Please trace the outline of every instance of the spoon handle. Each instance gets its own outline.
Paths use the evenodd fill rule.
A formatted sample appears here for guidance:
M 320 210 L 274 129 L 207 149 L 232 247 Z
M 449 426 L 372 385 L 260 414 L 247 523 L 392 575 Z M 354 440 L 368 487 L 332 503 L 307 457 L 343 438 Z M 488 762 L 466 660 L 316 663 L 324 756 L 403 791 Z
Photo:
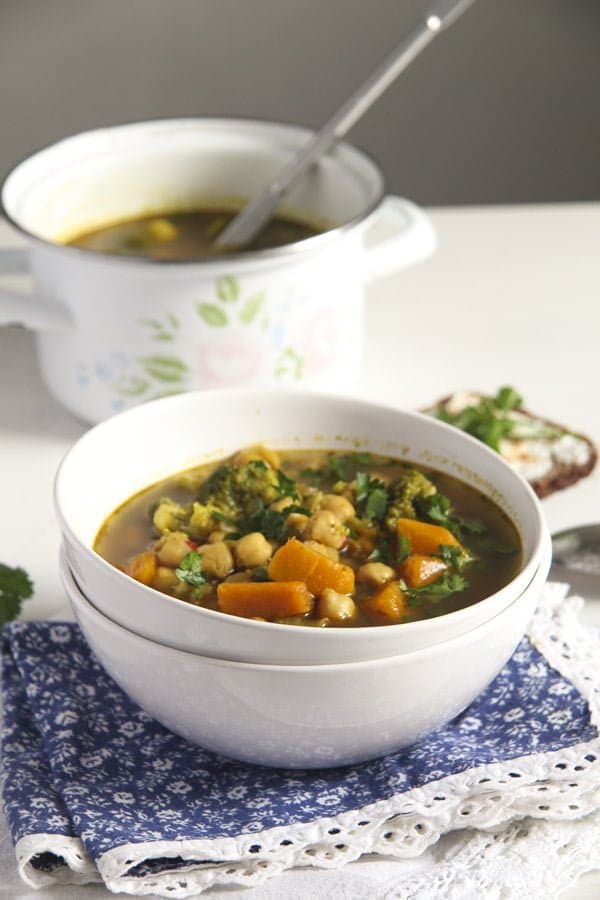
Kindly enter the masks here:
M 233 219 L 215 240 L 216 246 L 240 246 L 249 242 L 272 216 L 284 192 L 339 139 L 344 136 L 401 73 L 441 31 L 459 17 L 475 0 L 437 0 L 428 10 L 422 22 L 414 28 L 382 62 L 362 85 L 334 114 L 322 128 L 311 138 L 279 173 L 273 181 Z

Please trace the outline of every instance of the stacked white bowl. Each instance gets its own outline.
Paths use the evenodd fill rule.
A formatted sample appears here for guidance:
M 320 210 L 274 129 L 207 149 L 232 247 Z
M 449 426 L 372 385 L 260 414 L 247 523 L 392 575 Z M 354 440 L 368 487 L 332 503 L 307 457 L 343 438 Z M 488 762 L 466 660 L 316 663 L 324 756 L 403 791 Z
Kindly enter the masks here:
M 64 539 L 61 574 L 77 618 L 96 657 L 132 699 L 171 730 L 211 750 L 252 763 L 290 768 L 332 766 L 367 760 L 406 745 L 457 715 L 485 688 L 509 658 L 523 634 L 545 582 L 550 563 L 550 540 L 537 499 L 527 484 L 492 451 L 463 433 L 423 415 L 345 398 L 270 391 L 222 391 L 184 394 L 135 408 L 94 427 L 68 452 L 56 478 L 56 504 Z M 517 576 L 503 589 L 464 610 L 410 624 L 344 629 L 319 629 L 248 620 L 190 605 L 136 582 L 101 558 L 92 548 L 100 526 L 117 507 L 140 490 L 182 470 L 258 442 L 277 448 L 365 449 L 445 472 L 478 489 L 497 503 L 516 525 L 523 545 L 523 564 Z

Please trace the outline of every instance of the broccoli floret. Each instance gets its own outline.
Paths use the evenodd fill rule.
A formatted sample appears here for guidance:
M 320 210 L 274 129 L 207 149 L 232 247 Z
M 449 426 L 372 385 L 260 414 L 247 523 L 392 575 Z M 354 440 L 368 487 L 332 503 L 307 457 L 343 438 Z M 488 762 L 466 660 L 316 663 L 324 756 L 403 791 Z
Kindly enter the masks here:
M 164 534 L 184 528 L 190 513 L 190 507 L 181 505 L 169 498 L 161 498 L 158 503 L 153 513 L 152 517 L 155 528 L 162 534 Z
M 264 508 L 296 487 L 281 473 L 258 459 L 239 465 L 228 463 L 219 466 L 201 486 L 197 500 L 186 508 L 168 499 L 163 499 L 159 503 L 153 517 L 155 527 L 162 533 L 174 530 L 182 530 L 196 540 L 203 540 L 214 530 L 227 527 L 235 529 L 236 524 L 256 512 L 257 506 Z
M 414 504 L 415 499 L 428 496 L 437 493 L 437 488 L 427 477 L 417 470 L 408 470 L 392 483 L 389 490 L 390 498 L 386 516 L 386 526 L 394 532 L 398 518 L 417 518 Z

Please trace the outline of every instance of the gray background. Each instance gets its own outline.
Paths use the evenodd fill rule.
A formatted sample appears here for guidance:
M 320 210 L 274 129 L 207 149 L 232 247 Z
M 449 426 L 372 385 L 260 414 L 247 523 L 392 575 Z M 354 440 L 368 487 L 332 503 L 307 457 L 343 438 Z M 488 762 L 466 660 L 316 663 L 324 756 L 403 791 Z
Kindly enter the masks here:
M 425 0 L 91 0 L 0 0 L 0 174 L 34 149 L 69 133 L 103 124 L 176 115 L 241 115 L 318 125 L 394 45 L 426 6 Z M 352 132 L 351 140 L 372 153 L 383 165 L 389 188 L 428 205 L 600 199 L 600 0 L 479 0 L 460 22 L 434 42 Z

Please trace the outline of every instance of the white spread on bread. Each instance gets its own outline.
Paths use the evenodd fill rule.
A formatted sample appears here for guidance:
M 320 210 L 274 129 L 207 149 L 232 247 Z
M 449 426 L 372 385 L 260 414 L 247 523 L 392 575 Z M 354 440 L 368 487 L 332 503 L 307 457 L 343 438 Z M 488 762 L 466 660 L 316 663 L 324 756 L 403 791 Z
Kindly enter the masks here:
M 526 480 L 533 482 L 548 476 L 558 465 L 584 467 L 589 461 L 593 452 L 588 442 L 578 436 L 560 429 L 539 418 L 518 410 L 502 412 L 503 416 L 510 418 L 515 424 L 511 436 L 500 439 L 499 446 L 501 456 Z M 480 395 L 464 391 L 454 393 L 445 403 L 444 408 L 454 416 L 470 406 L 476 405 L 481 399 Z

